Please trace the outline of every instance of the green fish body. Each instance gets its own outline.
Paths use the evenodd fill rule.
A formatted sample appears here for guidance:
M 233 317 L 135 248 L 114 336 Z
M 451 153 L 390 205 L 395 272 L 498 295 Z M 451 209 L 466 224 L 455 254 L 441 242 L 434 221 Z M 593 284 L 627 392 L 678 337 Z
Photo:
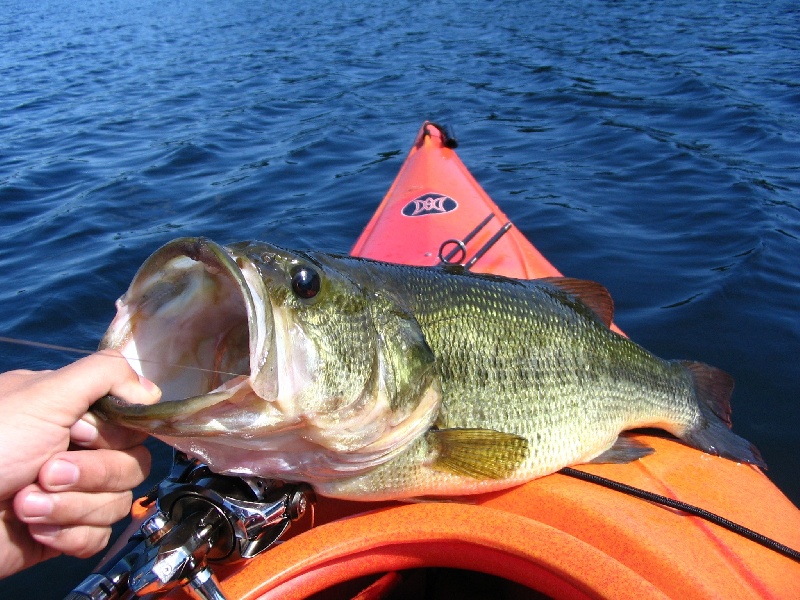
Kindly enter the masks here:
M 652 451 L 619 434 L 635 427 L 658 427 L 709 453 L 763 466 L 758 451 L 728 429 L 732 379 L 722 371 L 699 363 L 662 360 L 609 328 L 613 310 L 609 294 L 599 284 L 570 279 L 518 280 L 470 273 L 459 267 L 437 268 L 412 267 L 315 252 L 297 252 L 250 241 L 225 248 L 203 239 L 180 239 L 164 247 L 146 261 L 118 306 L 118 314 L 100 346 L 119 349 L 135 367 L 162 387 L 165 400 L 154 406 L 134 406 L 106 397 L 95 408 L 105 417 L 148 432 L 197 457 L 217 471 L 308 482 L 322 495 L 361 500 L 460 495 L 501 489 L 557 471 L 564 466 L 588 462 L 628 462 Z M 188 365 L 207 370 L 190 372 L 174 365 Z

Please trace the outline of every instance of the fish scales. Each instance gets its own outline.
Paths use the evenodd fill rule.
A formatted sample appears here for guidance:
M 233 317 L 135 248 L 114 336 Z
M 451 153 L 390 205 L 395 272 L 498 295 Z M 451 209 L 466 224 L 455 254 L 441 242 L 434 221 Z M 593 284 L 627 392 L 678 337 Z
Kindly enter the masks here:
M 529 454 L 512 476 L 523 481 L 568 465 L 587 461 L 611 446 L 621 430 L 647 425 L 680 424 L 679 428 L 692 426 L 700 417 L 689 378 L 680 368 L 658 358 L 610 330 L 587 309 L 548 285 L 466 273 L 458 269 L 427 269 L 396 265 L 379 265 L 360 259 L 341 259 L 349 263 L 354 277 L 364 285 L 371 281 L 392 292 L 395 298 L 414 314 L 436 358 L 444 399 L 435 425 L 440 428 L 486 428 L 520 435 L 529 440 Z M 368 495 L 368 488 L 404 490 L 416 481 L 420 493 L 447 494 L 453 488 L 495 489 L 497 481 L 442 477 L 436 469 L 426 466 L 431 460 L 429 447 L 422 438 L 411 451 L 381 468 L 381 473 L 370 473 L 355 481 L 331 483 L 327 493 L 335 496 L 356 485 L 360 495 Z

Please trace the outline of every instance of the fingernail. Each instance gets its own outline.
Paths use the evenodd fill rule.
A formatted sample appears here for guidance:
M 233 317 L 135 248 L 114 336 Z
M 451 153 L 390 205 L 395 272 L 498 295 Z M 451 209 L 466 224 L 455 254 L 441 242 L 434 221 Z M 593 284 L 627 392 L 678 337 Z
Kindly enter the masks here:
M 65 460 L 57 459 L 49 466 L 47 474 L 47 483 L 50 488 L 65 487 L 74 485 L 78 481 L 80 473 L 79 468 L 74 464 Z
M 29 518 L 44 517 L 50 515 L 54 507 L 52 500 L 48 495 L 38 492 L 29 492 L 23 502 L 22 507 L 22 511 L 25 517 Z
M 82 418 L 71 426 L 70 431 L 70 436 L 73 442 L 80 444 L 87 444 L 95 441 L 99 435 L 98 427 Z
M 38 538 L 52 539 L 58 537 L 62 530 L 61 526 L 50 524 L 29 524 L 29 530 L 33 538 Z
M 158 386 L 153 382 L 145 377 L 139 374 L 139 381 L 142 386 L 149 393 L 153 396 L 160 396 L 162 392 Z

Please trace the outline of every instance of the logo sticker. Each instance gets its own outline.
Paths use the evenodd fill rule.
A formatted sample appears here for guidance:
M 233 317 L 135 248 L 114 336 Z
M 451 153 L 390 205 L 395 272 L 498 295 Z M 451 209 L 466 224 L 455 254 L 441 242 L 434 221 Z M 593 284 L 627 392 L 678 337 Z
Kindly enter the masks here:
M 408 202 L 401 211 L 403 215 L 411 217 L 448 213 L 454 210 L 458 207 L 458 203 L 452 198 L 443 194 L 433 193 L 427 193 L 416 198 Z

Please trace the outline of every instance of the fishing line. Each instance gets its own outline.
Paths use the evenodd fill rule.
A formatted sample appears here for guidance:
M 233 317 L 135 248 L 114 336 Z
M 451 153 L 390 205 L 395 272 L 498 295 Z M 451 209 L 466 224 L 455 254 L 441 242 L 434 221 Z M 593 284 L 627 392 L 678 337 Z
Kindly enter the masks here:
M 779 553 L 795 561 L 800 562 L 800 552 L 782 544 L 773 539 L 704 509 L 690 504 L 599 476 L 572 468 L 566 467 L 561 469 L 559 473 L 584 481 L 592 483 L 642 499 L 678 510 L 703 519 L 757 543 L 769 549 Z
M 0 342 L 12 344 L 29 346 L 33 347 L 87 355 L 93 354 L 93 351 L 75 348 L 40 342 L 15 338 L 0 336 Z
M 0 342 L 5 343 L 58 351 L 84 355 L 91 355 L 96 353 L 96 351 L 41 342 L 10 337 L 0 336 Z M 247 376 L 247 374 L 229 372 L 205 368 L 197 366 L 174 363 L 165 363 L 161 361 L 140 358 L 124 357 L 120 357 L 105 355 L 109 358 L 120 358 L 130 361 L 136 361 L 140 363 L 159 364 L 183 369 L 192 370 L 215 374 L 234 376 Z

